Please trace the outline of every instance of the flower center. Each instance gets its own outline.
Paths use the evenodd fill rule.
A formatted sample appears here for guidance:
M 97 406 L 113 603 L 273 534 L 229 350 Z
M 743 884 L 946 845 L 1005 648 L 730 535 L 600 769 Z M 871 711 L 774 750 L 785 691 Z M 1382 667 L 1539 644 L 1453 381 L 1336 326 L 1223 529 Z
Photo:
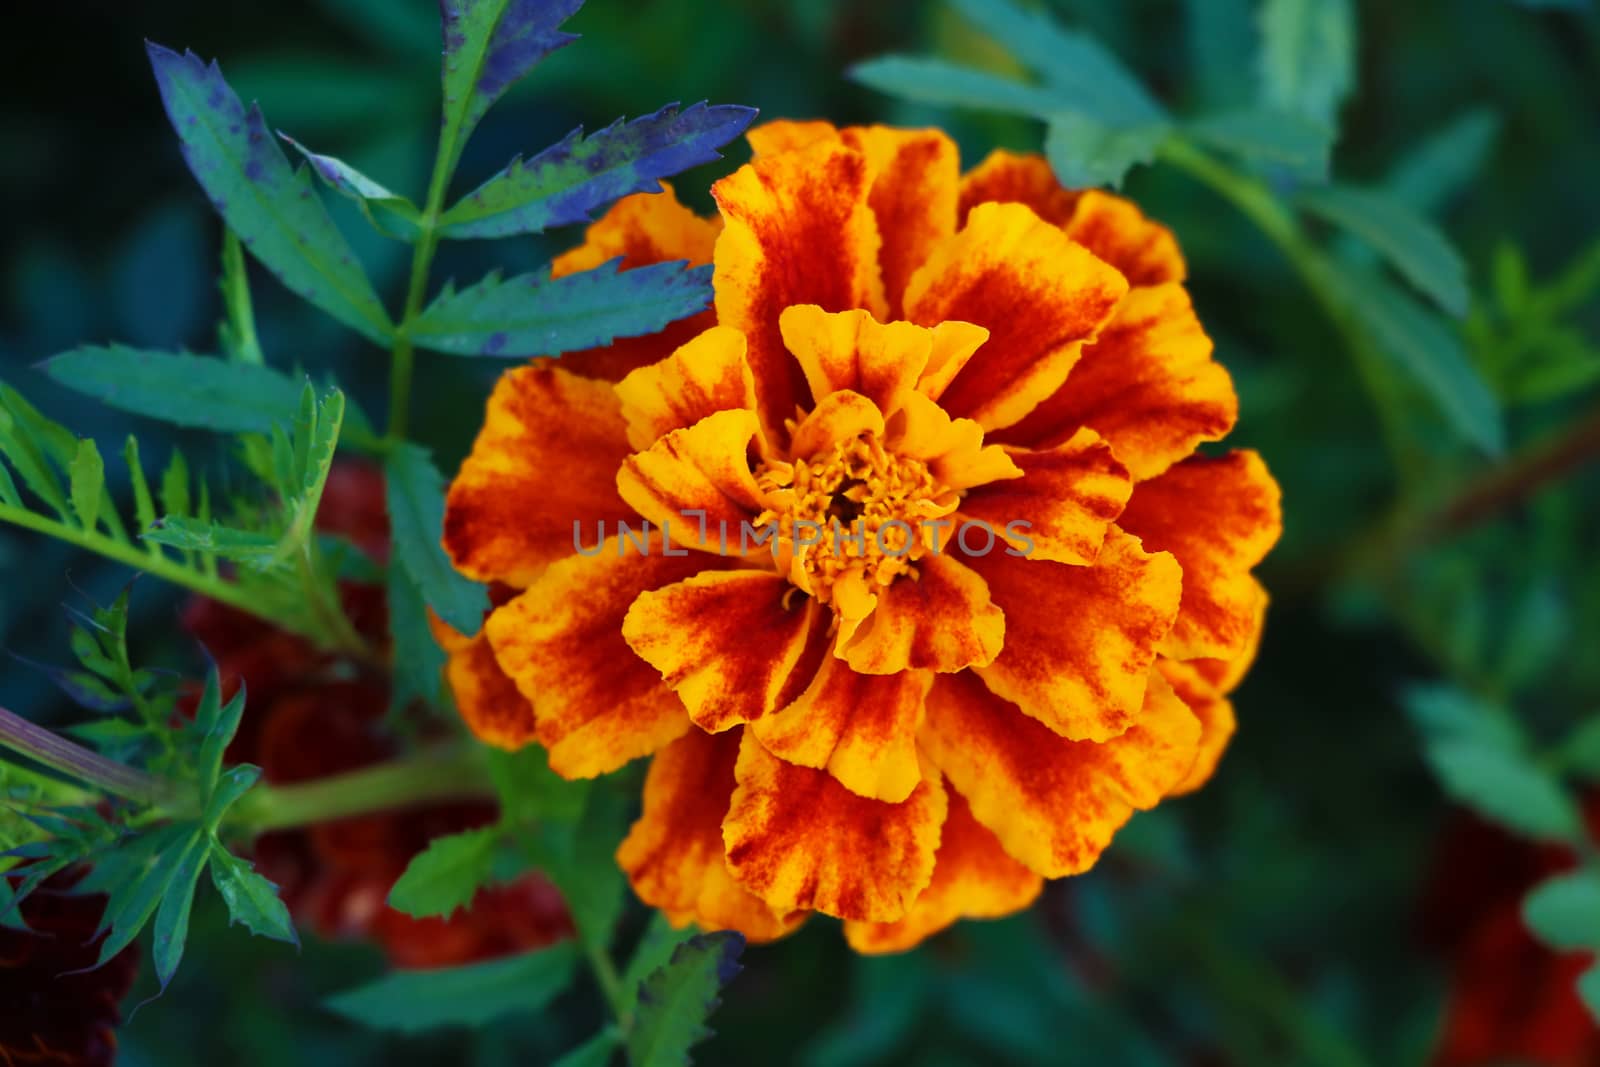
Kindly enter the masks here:
M 849 615 L 860 597 L 871 595 L 903 575 L 917 576 L 914 564 L 939 542 L 940 521 L 955 511 L 961 494 L 938 483 L 925 462 L 888 452 L 877 435 L 869 432 L 839 443 L 807 459 L 765 464 L 756 471 L 756 481 L 774 504 L 757 519 L 760 526 L 776 526 L 780 557 L 789 559 L 789 579 L 822 603 L 831 603 Z

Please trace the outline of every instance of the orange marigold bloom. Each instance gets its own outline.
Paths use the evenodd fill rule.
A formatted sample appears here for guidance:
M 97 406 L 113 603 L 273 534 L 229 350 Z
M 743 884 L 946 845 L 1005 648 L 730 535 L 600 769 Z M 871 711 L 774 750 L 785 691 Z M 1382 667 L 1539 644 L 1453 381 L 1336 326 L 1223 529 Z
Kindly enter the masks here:
M 488 617 L 481 636 L 456 641 L 449 672 L 464 718 L 482 739 L 511 749 L 537 740 L 566 777 L 598 776 L 649 754 L 643 813 L 617 854 L 640 897 L 674 919 L 773 939 L 818 911 L 844 919 L 848 941 L 862 952 L 901 951 L 960 918 L 1000 916 L 1028 906 L 1045 880 L 1088 870 L 1131 814 L 1205 782 L 1235 725 L 1229 699 L 1258 642 L 1267 597 L 1250 573 L 1280 534 L 1279 490 L 1256 454 L 1192 455 L 1233 427 L 1237 399 L 1183 288 L 1184 264 L 1172 234 L 1114 195 L 1061 189 L 1043 159 L 998 152 L 963 177 L 954 143 L 940 132 L 779 122 L 751 131 L 756 160 L 714 186 L 721 219 L 699 220 L 668 192 L 627 198 L 589 230 L 586 244 L 555 263 L 559 274 L 623 255 L 627 267 L 674 259 L 715 263 L 715 307 L 692 326 L 510 371 L 495 388 L 483 428 L 449 493 L 444 544 L 463 573 L 522 590 Z

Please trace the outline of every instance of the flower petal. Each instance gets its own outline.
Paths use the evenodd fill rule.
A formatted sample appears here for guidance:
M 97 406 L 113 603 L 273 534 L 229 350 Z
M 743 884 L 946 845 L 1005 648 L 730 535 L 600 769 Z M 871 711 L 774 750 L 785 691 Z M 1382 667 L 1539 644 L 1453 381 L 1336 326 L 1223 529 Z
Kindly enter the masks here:
M 1104 437 L 1138 480 L 1150 479 L 1193 452 L 1197 444 L 1226 437 L 1237 419 L 1238 403 L 1228 371 L 1212 359 L 1213 346 L 1195 315 L 1189 294 L 1180 284 L 1133 289 L 1094 343 L 1087 346 L 1064 385 L 1019 423 L 996 434 L 998 441 L 1034 447 L 1047 447 L 1068 439 L 1082 427 L 1090 427 Z
M 718 326 L 706 330 L 673 352 L 668 358 L 631 372 L 616 385 L 630 444 L 636 450 L 646 450 L 667 433 L 693 426 L 703 418 L 724 410 L 755 410 L 754 380 L 745 357 L 746 339 L 738 331 Z
M 989 338 L 989 331 L 983 327 L 957 320 L 948 320 L 933 326 L 933 341 L 926 369 L 916 384 L 917 389 L 927 397 L 938 400 L 950 383 Z
M 991 596 L 1005 614 L 1005 645 L 993 662 L 976 669 L 990 689 L 1066 739 L 1100 741 L 1119 736 L 1137 721 L 1151 669 L 1159 646 L 1172 627 L 1182 589 L 1182 570 L 1169 554 L 1144 552 L 1137 539 L 1112 525 L 1097 560 L 1090 566 L 1071 566 L 1039 559 L 1021 559 L 1000 552 L 969 558 L 968 564 L 986 579 Z
M 840 130 L 831 123 L 824 120 L 793 120 L 779 119 L 757 125 L 747 131 L 746 137 L 756 157 L 768 156 L 801 150 L 822 141 L 837 142 L 842 140 Z
M 1039 154 L 1019 154 L 995 149 L 983 162 L 963 176 L 959 191 L 958 217 L 960 225 L 965 226 L 972 209 L 983 203 L 1019 203 L 1027 206 L 1046 222 L 1061 227 L 1071 219 L 1081 193 L 1061 186 L 1047 160 Z
M 868 675 L 855 672 L 835 656 L 826 656 L 808 687 L 796 701 L 756 721 L 750 729 L 769 752 L 785 761 L 806 767 L 828 770 L 843 786 L 862 796 L 893 803 L 904 801 L 921 780 L 915 740 L 932 672 L 908 671 L 892 675 Z
M 845 788 L 826 772 L 789 764 L 770 753 L 746 730 L 736 767 L 737 787 L 722 827 L 728 864 L 735 880 L 760 897 L 779 914 L 809 908 L 842 918 L 879 922 L 898 921 L 930 881 L 947 801 L 938 773 L 924 764 L 922 781 L 902 804 L 889 804 L 861 797 Z
M 1212 777 L 1236 729 L 1237 723 L 1233 704 L 1193 668 L 1193 663 L 1201 661 L 1182 662 L 1162 657 L 1157 661 L 1157 669 L 1200 722 L 1201 734 L 1197 759 L 1189 774 L 1173 788 L 1172 795 L 1186 794 L 1199 789 Z
M 947 786 L 948 814 L 944 824 L 931 883 L 917 899 L 903 919 L 893 923 L 845 922 L 845 935 L 852 948 L 864 954 L 881 954 L 905 951 L 962 918 L 983 919 L 1003 917 L 1031 906 L 1043 888 L 1043 878 L 1007 854 L 995 835 L 975 819 L 965 798 Z
M 577 376 L 554 366 L 534 365 L 503 374 L 490 398 L 484 425 L 448 493 L 443 542 L 458 570 L 478 580 L 498 580 L 522 588 L 534 581 L 547 565 L 573 555 L 578 525 L 632 517 L 615 488 L 615 477 L 629 450 L 619 402 L 609 384 Z
M 955 377 L 939 399 L 952 415 L 972 417 L 989 430 L 1015 423 L 1062 385 L 1085 343 L 1092 340 L 1128 289 L 1120 274 L 1020 204 L 986 204 L 974 209 L 965 228 L 939 246 L 910 280 L 904 303 L 909 320 L 930 326 L 946 320 L 960 320 L 989 328 L 991 337 Z
M 881 324 L 864 310 L 830 313 L 815 305 L 797 305 L 784 310 L 779 322 L 786 346 L 801 365 L 813 398 L 820 402 L 836 392 L 847 391 L 863 395 L 887 415 L 898 393 L 915 386 L 930 358 L 934 331 L 903 322 Z
M 821 399 L 816 406 L 795 428 L 791 448 L 792 454 L 801 460 L 825 454 L 835 445 L 865 434 L 881 435 L 885 427 L 884 415 L 873 401 L 858 393 L 843 391 L 832 393 Z
M 955 142 L 939 129 L 906 130 L 882 126 L 848 127 L 841 132 L 845 142 L 865 155 L 873 177 L 869 203 L 875 215 L 883 243 L 879 258 L 888 307 L 887 319 L 902 319 L 902 299 L 911 276 L 939 245 L 955 233 L 959 175 L 959 153 Z
M 1183 568 L 1183 597 L 1177 620 L 1161 651 L 1176 658 L 1232 658 L 1243 654 L 1256 632 L 1255 622 L 1262 594 L 1249 572 L 1275 544 L 1282 531 L 1280 490 L 1259 456 L 1252 451 L 1237 451 L 1221 457 L 1192 457 L 1137 488 L 1119 523 L 1129 532 L 1141 538 L 1150 551 L 1170 551 Z
M 754 412 L 736 409 L 711 414 L 690 427 L 669 432 L 648 449 L 626 457 L 615 475 L 616 492 L 640 515 L 686 547 L 725 554 L 743 522 L 754 519 L 762 509 L 762 499 L 747 457 L 760 429 Z
M 837 143 L 820 143 L 804 150 L 759 158 L 712 187 L 727 224 L 716 246 L 717 291 L 715 305 L 719 323 L 746 333 L 763 424 L 774 444 L 785 442 L 784 422 L 809 400 L 801 369 L 784 347 L 778 323 L 782 310 L 795 304 L 816 304 L 831 312 L 862 308 L 882 319 L 888 315 L 877 263 L 880 241 L 876 222 L 867 202 L 872 177 L 864 156 Z
M 976 820 L 993 831 L 1009 854 L 1048 879 L 1076 874 L 1091 868 L 1116 832 L 1136 810 L 1153 807 L 1190 771 L 1200 740 L 1200 723 L 1159 674 L 1152 674 L 1137 725 L 1108 742 L 1067 741 L 991 692 L 972 673 L 939 677 L 930 693 L 921 741 L 930 758 L 948 777 L 952 789 L 967 797 Z
M 879 592 L 876 608 L 844 642 L 841 654 L 855 672 L 887 676 L 908 670 L 959 671 L 970 666 L 991 664 L 1007 639 L 1006 617 L 992 601 L 984 578 L 947 554 L 930 554 L 918 561 L 916 577 L 901 577 Z
M 670 554 L 657 534 L 642 553 L 633 543 L 614 537 L 603 542 L 595 556 L 576 556 L 554 565 L 526 592 L 491 614 L 484 627 L 501 667 L 534 708 L 537 739 L 550 750 L 550 767 L 568 779 L 604 774 L 639 756 L 650 754 L 687 731 L 691 725 L 682 703 L 661 680 L 658 670 L 635 655 L 623 638 L 623 620 L 638 594 L 683 580 L 708 566 L 708 557 L 697 554 Z
M 898 456 L 926 461 L 935 480 L 947 489 L 959 491 L 999 479 L 1020 478 L 1023 473 L 1000 445 L 984 445 L 984 429 L 973 419 L 953 419 L 934 401 L 919 392 L 902 392 L 895 402 L 895 415 L 886 425 L 886 446 Z
M 641 595 L 628 610 L 620 631 L 632 650 L 659 671 L 667 685 L 678 694 L 691 719 L 705 731 L 720 732 L 776 711 L 778 697 L 800 660 L 813 627 L 821 624 L 822 609 L 812 599 L 799 596 L 785 578 L 769 571 L 733 570 L 704 573 Z
M 459 644 L 449 648 L 445 676 L 460 715 L 473 734 L 484 743 L 510 751 L 518 750 L 538 738 L 536 718 L 532 705 L 501 668 L 486 634 L 481 632 L 473 638 L 462 638 Z
M 586 230 L 584 244 L 551 262 L 552 277 L 561 277 L 593 268 L 621 256 L 624 271 L 661 262 L 684 260 L 694 267 L 710 263 L 722 223 L 720 218 L 703 219 L 679 203 L 671 186 L 664 182 L 665 192 L 625 196 Z M 609 346 L 565 354 L 560 362 L 569 373 L 615 382 L 636 368 L 658 362 L 705 329 L 715 325 L 715 312 L 709 310 L 673 323 L 660 332 L 642 337 L 617 339 Z
M 1009 448 L 1005 452 L 1024 474 L 1021 478 L 991 482 L 970 490 L 959 511 L 964 518 L 985 523 L 1030 558 L 1072 564 L 1093 564 L 1100 551 L 1108 528 L 1125 507 L 1133 488 L 1127 468 L 1113 455 L 1111 447 L 1091 430 L 1084 429 L 1063 445 L 1044 451 Z
M 1183 661 L 1192 668 L 1218 692 L 1228 694 L 1238 687 L 1254 662 L 1258 653 L 1264 630 L 1265 617 L 1270 598 L 1257 580 L 1255 584 L 1258 592 L 1251 632 L 1244 649 L 1240 654 L 1228 659 L 1201 658 Z
M 617 860 L 642 902 L 675 915 L 692 919 L 706 929 L 736 929 L 753 941 L 770 941 L 791 931 L 803 921 L 804 911 L 780 917 L 730 876 L 724 855 L 722 825 L 736 782 L 733 769 L 740 749 L 741 730 L 713 736 L 694 729 L 655 754 L 646 777 L 642 813 L 617 851 Z

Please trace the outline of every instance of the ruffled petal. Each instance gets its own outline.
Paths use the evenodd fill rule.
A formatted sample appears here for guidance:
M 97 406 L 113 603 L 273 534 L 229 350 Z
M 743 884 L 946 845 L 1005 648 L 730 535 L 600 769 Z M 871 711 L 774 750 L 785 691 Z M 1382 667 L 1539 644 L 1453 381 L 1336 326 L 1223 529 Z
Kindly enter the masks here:
M 756 158 L 801 150 L 823 141 L 836 143 L 842 140 L 840 129 L 825 120 L 795 120 L 779 119 L 757 125 L 747 131 L 746 136 Z
M 1039 154 L 1019 154 L 996 149 L 983 162 L 963 176 L 959 192 L 958 216 L 960 225 L 965 225 L 972 210 L 982 203 L 1019 203 L 1027 206 L 1046 222 L 1062 227 L 1071 219 L 1081 193 L 1062 187 L 1046 159 Z
M 1183 569 L 1182 607 L 1162 651 L 1178 659 L 1205 658 L 1231 659 L 1244 653 L 1256 632 L 1261 593 L 1249 570 L 1263 559 L 1282 532 L 1280 489 L 1258 454 L 1251 451 L 1237 451 L 1221 457 L 1194 457 L 1174 466 L 1158 478 L 1140 484 L 1118 524 L 1141 539 L 1150 551 L 1170 551 Z
M 712 327 L 685 344 L 666 359 L 634 371 L 616 385 L 631 448 L 645 451 L 668 432 L 691 427 L 704 418 L 723 410 L 755 410 L 754 380 L 745 357 L 746 343 L 743 334 L 725 327 Z
M 656 669 L 685 706 L 691 719 L 705 731 L 720 732 L 744 722 L 754 721 L 776 709 L 779 695 L 801 658 L 811 632 L 824 612 L 812 599 L 798 595 L 786 579 L 770 571 L 732 570 L 707 572 L 639 596 L 622 622 L 621 633 L 631 650 Z
M 1082 427 L 1090 427 L 1106 439 L 1137 480 L 1150 479 L 1193 452 L 1199 442 L 1218 440 L 1230 432 L 1237 418 L 1238 404 L 1228 372 L 1212 358 L 1213 345 L 1202 329 L 1187 291 L 1177 283 L 1132 290 L 1094 343 L 1087 346 L 1064 385 L 1017 424 L 997 433 L 996 440 L 1033 447 L 1046 447 L 1067 440 Z
M 986 445 L 983 428 L 973 419 L 952 419 L 936 402 L 919 392 L 902 392 L 895 403 L 895 416 L 886 423 L 886 444 L 890 451 L 901 457 L 926 461 L 936 482 L 948 489 L 959 491 L 1000 479 L 1021 478 L 1022 471 L 999 445 Z
M 1162 657 L 1157 662 L 1157 669 L 1200 722 L 1201 736 L 1197 758 L 1190 772 L 1172 791 L 1174 795 L 1190 793 L 1202 787 L 1213 775 L 1238 725 L 1232 703 L 1202 676 L 1193 666 L 1194 661 L 1187 663 Z
M 588 227 L 583 244 L 551 262 L 552 277 L 561 277 L 595 267 L 621 256 L 623 270 L 682 259 L 694 267 L 711 263 L 716 239 L 722 228 L 721 218 L 703 219 L 679 203 L 670 185 L 661 193 L 632 195 L 619 200 L 603 217 Z M 617 339 L 609 346 L 565 354 L 560 363 L 572 374 L 616 382 L 636 368 L 658 362 L 705 329 L 715 325 L 715 312 L 709 310 L 673 323 L 660 332 L 642 337 Z
M 778 914 L 808 909 L 847 919 L 884 922 L 899 920 L 930 881 L 948 801 L 938 772 L 924 765 L 922 781 L 902 804 L 889 804 L 856 795 L 825 771 L 796 766 L 769 754 L 747 730 L 736 765 L 737 787 L 722 827 L 728 864 L 736 881 L 759 896 Z
M 1072 564 L 1092 564 L 1099 554 L 1108 527 L 1120 515 L 1133 489 L 1128 470 L 1113 453 L 1110 446 L 1087 428 L 1062 445 L 1043 451 L 1007 448 L 1006 453 L 1023 472 L 1022 478 L 996 481 L 972 489 L 959 510 L 963 518 L 984 523 L 1029 558 Z
M 996 836 L 974 818 L 966 801 L 957 791 L 948 788 L 948 814 L 943 828 L 932 880 L 901 921 L 890 923 L 845 922 L 845 935 L 852 948 L 864 954 L 882 954 L 906 951 L 960 919 L 985 919 L 1002 917 L 1029 907 L 1043 889 L 1043 878 L 1007 854 Z
M 551 768 L 567 778 L 589 777 L 607 773 L 676 739 L 692 726 L 681 701 L 662 681 L 658 670 L 635 655 L 623 638 L 623 621 L 638 594 L 678 582 L 706 568 L 710 557 L 696 554 L 669 554 L 657 534 L 642 552 L 631 542 L 613 538 L 602 543 L 596 556 L 577 556 L 552 566 L 536 584 L 491 615 L 484 627 L 499 664 L 534 708 L 537 740 L 549 750 Z
M 485 632 L 470 638 L 458 633 L 430 613 L 430 621 L 436 638 L 447 654 L 445 677 L 459 714 L 473 734 L 484 743 L 510 751 L 519 749 L 537 739 L 536 717 L 532 706 L 500 666 Z
M 1100 741 L 1119 736 L 1137 721 L 1156 652 L 1172 627 L 1182 589 L 1182 571 L 1171 555 L 1143 551 L 1138 540 L 1112 525 L 1097 560 L 1090 566 L 1074 566 L 994 552 L 967 560 L 970 566 L 986 579 L 991 597 L 1005 614 L 1005 646 L 991 664 L 976 669 L 990 689 L 1066 739 Z
M 885 427 L 884 417 L 878 406 L 866 397 L 854 392 L 843 391 L 832 393 L 821 399 L 814 409 L 801 420 L 795 428 L 792 444 L 792 455 L 804 459 L 823 455 L 836 445 L 865 434 L 881 435 Z
M 911 276 L 939 245 L 955 233 L 959 177 L 959 153 L 955 142 L 940 129 L 905 130 L 882 126 L 848 127 L 842 131 L 844 142 L 864 154 L 873 177 L 869 203 L 877 219 L 882 245 L 879 259 L 888 308 L 887 319 L 902 319 L 902 299 Z
M 642 902 L 709 929 L 736 929 L 753 941 L 770 941 L 795 929 L 804 920 L 804 911 L 780 916 L 731 878 L 724 855 L 722 824 L 736 783 L 734 769 L 740 746 L 741 731 L 711 735 L 695 729 L 656 753 L 645 781 L 642 814 L 617 850 L 617 860 Z
M 926 369 L 918 380 L 916 388 L 927 397 L 938 400 L 950 383 L 989 338 L 989 331 L 981 326 L 955 320 L 948 320 L 933 326 L 933 340 Z
M 1228 659 L 1203 658 L 1183 661 L 1192 668 L 1218 692 L 1228 694 L 1238 687 L 1256 659 L 1264 631 L 1265 619 L 1270 597 L 1257 580 L 1257 598 L 1250 634 L 1241 653 Z
M 888 315 L 877 260 L 881 238 L 867 201 L 872 178 L 864 156 L 839 144 L 821 143 L 804 150 L 760 157 L 712 187 L 727 224 L 716 246 L 717 291 L 715 305 L 719 322 L 746 334 L 762 420 L 772 442 L 785 443 L 784 422 L 810 399 L 800 367 L 785 349 L 778 324 L 783 309 L 798 304 L 816 304 L 831 312 L 862 308 L 882 319 Z
M 905 800 L 921 780 L 915 739 L 932 673 L 912 670 L 892 675 L 858 674 L 835 656 L 824 658 L 809 687 L 793 703 L 756 721 L 750 729 L 768 751 L 789 763 L 826 770 L 848 789 L 864 797 L 895 803 Z
M 908 319 L 929 326 L 949 319 L 985 326 L 991 337 L 944 390 L 939 402 L 953 415 L 972 417 L 988 430 L 1014 424 L 1062 385 L 1086 342 L 1091 341 L 1128 290 L 1121 275 L 1023 206 L 1014 204 L 983 204 L 973 210 L 965 228 L 939 246 L 911 278 L 904 301 Z
M 1200 723 L 1159 674 L 1152 674 L 1137 725 L 1106 742 L 1067 741 L 989 690 L 971 673 L 938 678 L 930 694 L 921 739 L 924 750 L 948 778 L 952 789 L 967 797 L 976 820 L 996 834 L 1008 854 L 1048 879 L 1078 874 L 1092 867 L 1115 833 L 1136 811 L 1153 807 L 1185 777 L 1195 762 L 1200 736 Z
M 738 409 L 719 411 L 686 428 L 670 431 L 648 449 L 626 457 L 615 475 L 616 491 L 635 511 L 658 529 L 666 530 L 673 541 L 684 546 L 727 555 L 744 522 L 753 520 L 762 511 L 762 497 L 747 458 L 760 430 L 755 413 Z
M 813 399 L 820 402 L 837 392 L 848 391 L 867 397 L 884 415 L 890 413 L 898 393 L 913 388 L 929 362 L 934 331 L 905 322 L 879 323 L 863 310 L 829 313 L 814 305 L 799 305 L 785 309 L 779 320 L 785 344 L 803 369 Z
M 551 563 L 572 556 L 580 527 L 631 517 L 631 511 L 617 493 L 614 480 L 629 450 L 620 405 L 611 386 L 546 364 L 512 370 L 501 377 L 489 401 L 485 423 L 449 491 L 444 522 L 444 545 L 459 571 L 479 580 L 498 580 L 525 588 Z
M 956 671 L 993 662 L 1007 640 L 1006 618 L 993 602 L 983 577 L 947 554 L 929 554 L 918 562 L 916 577 L 901 577 L 879 593 L 875 610 L 844 641 L 840 653 L 854 671 L 865 674 L 888 675 L 908 670 Z

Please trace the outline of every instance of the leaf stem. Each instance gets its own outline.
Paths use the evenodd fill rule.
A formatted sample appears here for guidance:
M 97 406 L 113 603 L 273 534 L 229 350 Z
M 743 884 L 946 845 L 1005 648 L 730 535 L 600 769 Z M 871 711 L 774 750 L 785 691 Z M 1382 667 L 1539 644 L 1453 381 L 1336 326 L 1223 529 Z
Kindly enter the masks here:
M 230 355 L 239 362 L 258 365 L 265 363 L 256 328 L 252 301 L 248 285 L 248 276 L 241 242 L 232 229 L 224 226 L 222 295 L 229 331 Z
M 252 835 L 375 812 L 446 801 L 492 800 L 496 795 L 489 777 L 484 749 L 475 743 L 432 750 L 419 755 L 302 783 L 282 785 L 257 785 L 228 812 L 225 823 L 229 828 Z
M 631 1028 L 633 1022 L 631 1012 L 627 1010 L 625 992 L 618 972 L 605 947 L 588 939 L 583 939 L 583 949 L 592 972 L 613 1014 L 622 1033 L 626 1034 Z
M 162 780 L 102 756 L 22 717 L 0 706 L 0 744 L 55 770 L 97 787 L 105 792 L 141 803 L 156 803 L 170 791 Z
M 1161 158 L 1208 187 L 1233 204 L 1276 245 L 1300 275 L 1312 296 L 1342 335 L 1364 387 L 1374 405 L 1390 453 L 1403 480 L 1413 484 L 1420 475 L 1419 456 L 1408 440 L 1404 400 L 1385 373 L 1383 356 L 1351 313 L 1330 257 L 1305 232 L 1292 210 L 1283 205 L 1264 182 L 1236 171 L 1179 137 L 1168 138 L 1159 151 Z

